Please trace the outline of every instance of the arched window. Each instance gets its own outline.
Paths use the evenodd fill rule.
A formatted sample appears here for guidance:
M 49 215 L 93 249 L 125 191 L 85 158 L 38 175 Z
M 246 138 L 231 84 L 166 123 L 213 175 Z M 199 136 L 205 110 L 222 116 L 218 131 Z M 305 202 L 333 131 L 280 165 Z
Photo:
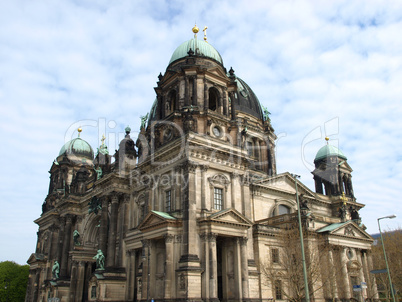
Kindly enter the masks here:
M 278 215 L 289 214 L 290 214 L 290 208 L 284 205 L 279 205 L 278 208 Z
M 168 95 L 167 99 L 165 103 L 165 116 L 167 116 L 175 110 L 176 106 L 176 92 L 175 90 L 171 90 Z
M 217 109 L 219 105 L 219 95 L 218 91 L 214 88 L 210 88 L 209 91 L 209 102 L 208 109 L 213 111 L 217 111 Z

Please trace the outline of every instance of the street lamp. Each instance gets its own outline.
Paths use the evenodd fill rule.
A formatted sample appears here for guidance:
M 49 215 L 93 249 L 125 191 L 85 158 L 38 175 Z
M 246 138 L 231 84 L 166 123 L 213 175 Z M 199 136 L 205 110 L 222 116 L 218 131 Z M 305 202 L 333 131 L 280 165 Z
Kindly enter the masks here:
M 295 174 L 291 174 L 295 181 L 296 197 L 298 213 L 299 232 L 300 236 L 301 247 L 302 259 L 303 272 L 305 291 L 305 296 L 306 302 L 310 302 L 309 290 L 307 276 L 306 265 L 304 247 L 304 243 L 301 218 L 301 213 L 299 199 L 298 195 L 297 178 L 300 178 L 300 176 Z
M 396 302 L 395 297 L 390 273 L 388 263 L 386 254 L 385 247 L 383 240 L 380 224 L 380 220 L 388 218 L 388 219 L 392 219 L 396 217 L 396 215 L 390 215 L 388 216 L 382 217 L 377 219 L 379 228 L 382 245 L 384 255 L 388 277 L 390 285 L 391 292 L 393 300 L 393 302 Z

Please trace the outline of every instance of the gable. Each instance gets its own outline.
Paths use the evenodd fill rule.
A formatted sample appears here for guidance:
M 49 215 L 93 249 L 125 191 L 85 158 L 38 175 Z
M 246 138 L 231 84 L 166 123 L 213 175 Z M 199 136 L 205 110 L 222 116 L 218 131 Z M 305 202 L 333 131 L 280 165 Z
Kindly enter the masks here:
M 251 226 L 252 222 L 244 216 L 234 209 L 230 209 L 222 210 L 207 217 L 206 221 L 223 223 L 224 224 L 228 224 L 246 227 L 247 228 Z M 205 219 L 202 220 L 205 221 Z
M 145 218 L 138 227 L 138 229 L 142 231 L 146 229 L 154 228 L 158 228 L 166 226 L 170 224 L 176 225 L 179 221 L 175 217 L 171 216 L 167 213 L 155 211 L 151 211 Z
M 282 191 L 285 193 L 294 195 L 296 192 L 295 182 L 294 178 L 287 171 L 286 173 L 280 174 L 274 177 L 271 177 L 261 181 L 258 185 L 270 189 L 277 191 Z M 314 198 L 313 192 L 306 186 L 298 180 L 297 185 L 299 194 L 303 194 L 307 197 L 308 196 Z
M 352 238 L 357 239 L 369 240 L 371 241 L 373 240 L 371 236 L 369 234 L 359 227 L 352 221 L 348 221 L 346 222 L 338 223 L 329 225 L 321 229 L 317 230 L 318 233 L 327 233 L 331 235 L 333 235 Z

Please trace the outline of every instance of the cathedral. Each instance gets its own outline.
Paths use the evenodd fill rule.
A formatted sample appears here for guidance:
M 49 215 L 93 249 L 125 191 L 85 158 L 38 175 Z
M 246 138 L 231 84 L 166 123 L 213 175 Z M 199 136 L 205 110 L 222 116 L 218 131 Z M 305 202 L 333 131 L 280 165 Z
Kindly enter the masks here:
M 129 126 L 125 130 L 126 134 L 114 154 L 110 154 L 103 138 L 97 152 L 84 140 L 84 134 L 79 127 L 77 137 L 64 144 L 51 166 L 49 190 L 42 207 L 42 215 L 34 221 L 38 225 L 37 244 L 28 261 L 30 271 L 25 301 L 245 301 L 304 300 L 307 288 L 311 301 L 328 301 L 370 298 L 378 298 L 375 281 L 370 273 L 372 265 L 370 251 L 373 240 L 365 231 L 358 211 L 365 206 L 355 200 L 352 182 L 352 170 L 345 155 L 327 140 L 316 154 L 312 178 L 315 190 L 311 190 L 290 173 L 277 171 L 275 153 L 275 132 L 267 109 L 263 107 L 249 85 L 231 69 L 227 70 L 219 53 L 204 37 L 196 37 L 199 30 L 195 25 L 193 29 L 194 37 L 175 49 L 165 71 L 160 74 L 155 88 L 156 98 L 148 114 L 142 116 L 139 136 L 132 139 Z M 302 263 L 306 271 L 307 283 L 303 283 Z M 301 263 L 300 249 L 305 260 Z

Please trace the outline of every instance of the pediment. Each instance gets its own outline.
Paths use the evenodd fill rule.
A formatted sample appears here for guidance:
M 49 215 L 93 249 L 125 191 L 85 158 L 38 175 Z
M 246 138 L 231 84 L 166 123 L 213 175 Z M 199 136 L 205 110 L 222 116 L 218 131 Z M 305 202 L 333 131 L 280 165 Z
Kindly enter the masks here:
M 331 235 L 333 235 L 358 239 L 369 240 L 373 240 L 371 236 L 369 234 L 359 227 L 352 221 L 347 221 L 347 222 L 332 224 L 318 230 L 316 231 L 319 233 L 327 233 Z
M 27 263 L 30 264 L 40 261 L 45 261 L 45 256 L 42 254 L 36 253 L 32 253 L 29 258 L 28 257 Z
M 208 73 L 215 76 L 219 77 L 225 80 L 227 79 L 227 75 L 225 74 L 221 68 L 216 67 L 214 68 L 208 69 Z
M 285 193 L 294 195 L 296 192 L 295 182 L 294 178 L 287 171 L 286 173 L 280 174 L 274 177 L 271 177 L 263 180 L 258 184 L 268 189 L 278 191 L 282 191 Z M 307 197 L 314 198 L 314 194 L 310 189 L 298 180 L 298 193 L 303 194 Z
M 202 219 L 203 221 L 216 222 L 225 224 L 232 225 L 242 226 L 247 228 L 251 226 L 252 226 L 252 222 L 247 218 L 234 209 L 230 208 L 232 209 L 228 209 L 220 211 L 210 215 L 206 219 Z
M 169 224 L 177 224 L 178 220 L 178 219 L 168 214 L 169 213 L 155 211 L 151 211 L 144 219 L 138 227 L 140 231 L 151 228 L 157 228 L 168 225 Z

